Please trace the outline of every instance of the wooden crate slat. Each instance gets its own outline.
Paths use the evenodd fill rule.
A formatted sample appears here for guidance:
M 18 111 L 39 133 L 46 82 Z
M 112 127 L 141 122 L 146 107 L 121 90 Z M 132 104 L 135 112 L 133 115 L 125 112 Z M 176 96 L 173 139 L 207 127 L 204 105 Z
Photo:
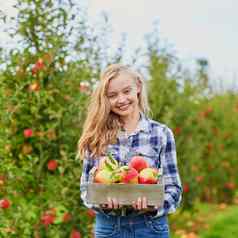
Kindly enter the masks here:
M 118 199 L 119 204 L 126 205 L 131 205 L 132 201 L 136 201 L 138 197 L 143 197 L 143 196 L 147 197 L 147 204 L 150 206 L 163 206 L 164 196 L 164 186 L 162 183 L 158 184 L 110 184 L 110 185 L 95 183 L 91 183 L 87 185 L 87 202 L 94 204 L 107 204 L 107 197 L 116 198 Z

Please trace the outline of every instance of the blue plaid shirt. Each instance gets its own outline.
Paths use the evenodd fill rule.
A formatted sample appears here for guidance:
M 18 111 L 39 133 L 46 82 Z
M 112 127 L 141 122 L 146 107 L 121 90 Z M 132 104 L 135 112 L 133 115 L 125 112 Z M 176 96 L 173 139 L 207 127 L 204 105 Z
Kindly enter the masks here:
M 181 182 L 177 165 L 176 148 L 173 133 L 167 126 L 156 121 L 149 119 L 142 113 L 140 113 L 140 119 L 136 130 L 127 136 L 124 131 L 119 131 L 117 137 L 117 143 L 108 145 L 106 152 L 110 152 L 121 164 L 128 164 L 130 158 L 134 155 L 142 155 L 149 163 L 153 167 L 162 168 L 165 187 L 164 207 L 158 209 L 157 216 L 159 216 L 174 212 L 181 202 L 182 194 L 182 189 Z M 80 188 L 81 192 L 81 197 L 85 205 L 89 208 L 97 208 L 91 204 L 88 204 L 86 200 L 86 191 L 83 185 L 88 182 L 89 176 L 89 172 L 94 166 L 98 166 L 99 160 L 91 157 L 87 152 L 86 157 L 83 161 L 83 169 L 81 179 L 81 184 Z

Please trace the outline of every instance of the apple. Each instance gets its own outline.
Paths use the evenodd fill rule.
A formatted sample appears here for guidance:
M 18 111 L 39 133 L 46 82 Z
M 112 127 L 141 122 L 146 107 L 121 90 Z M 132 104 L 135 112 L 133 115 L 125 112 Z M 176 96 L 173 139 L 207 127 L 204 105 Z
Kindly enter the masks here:
M 139 174 L 139 183 L 142 184 L 156 184 L 158 180 L 158 175 L 159 171 L 155 168 L 146 168 L 142 170 L 141 170 Z
M 52 159 L 53 160 L 49 160 L 47 164 L 47 166 L 48 170 L 52 171 L 56 170 L 58 166 L 58 162 L 56 160 Z
M 127 166 L 122 166 L 120 169 L 121 173 L 120 174 L 121 178 L 121 182 L 124 183 L 130 183 L 137 184 L 138 182 L 138 176 L 139 174 L 137 170 L 131 167 Z
M 81 238 L 81 236 L 80 232 L 74 229 L 71 231 L 70 238 Z
M 45 227 L 48 227 L 48 225 L 53 224 L 55 220 L 56 217 L 54 212 L 50 211 L 46 211 L 41 217 L 41 223 L 45 225 Z
M 183 191 L 184 193 L 188 193 L 190 190 L 189 184 L 187 183 L 185 183 L 183 187 Z
M 25 128 L 23 133 L 25 138 L 28 138 L 33 136 L 33 130 L 31 128 L 27 128 L 26 130 Z
M 39 58 L 35 64 L 34 65 L 32 69 L 32 74 L 35 75 L 37 74 L 37 72 L 43 69 L 45 65 L 44 64 L 43 59 Z
M 39 91 L 40 89 L 40 84 L 37 82 L 33 82 L 35 83 L 30 84 L 28 88 L 28 89 L 30 92 Z
M 129 169 L 129 167 L 127 166 L 121 166 L 119 167 L 113 171 L 112 172 L 112 176 L 114 183 L 123 183 L 122 180 L 122 179 L 126 174 Z
M 1 199 L 0 202 L 0 208 L 5 209 L 9 208 L 11 206 L 11 202 L 7 199 Z
M 112 174 L 109 170 L 105 169 L 101 169 L 103 170 L 97 170 L 94 178 L 95 183 L 110 184 L 112 183 Z
M 133 156 L 131 159 L 130 163 L 129 161 L 129 167 L 133 167 L 135 169 L 139 172 L 143 169 L 148 168 L 149 166 L 148 162 L 141 156 Z

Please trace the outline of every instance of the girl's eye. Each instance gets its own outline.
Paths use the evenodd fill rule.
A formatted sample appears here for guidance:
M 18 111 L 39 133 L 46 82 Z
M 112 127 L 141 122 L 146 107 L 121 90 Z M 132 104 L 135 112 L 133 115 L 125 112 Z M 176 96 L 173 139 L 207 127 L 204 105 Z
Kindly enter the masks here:
M 108 98 L 115 98 L 117 96 L 115 95 L 109 95 Z
M 130 89 L 128 89 L 124 91 L 126 94 L 130 93 Z

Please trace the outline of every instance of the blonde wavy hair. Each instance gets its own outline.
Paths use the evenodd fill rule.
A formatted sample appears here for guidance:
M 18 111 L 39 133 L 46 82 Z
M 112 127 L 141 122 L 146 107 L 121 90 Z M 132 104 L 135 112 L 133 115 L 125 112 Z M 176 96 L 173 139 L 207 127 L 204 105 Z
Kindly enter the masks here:
M 138 94 L 139 108 L 145 115 L 149 114 L 150 110 L 147 97 L 147 92 L 144 80 L 142 76 L 137 72 L 133 70 L 128 66 L 123 65 L 119 64 L 112 64 L 107 67 L 100 77 L 100 81 L 93 93 L 92 92 L 91 98 L 87 112 L 87 116 L 84 124 L 82 134 L 78 142 L 78 147 L 77 156 L 84 160 L 86 151 L 90 152 L 92 156 L 99 156 L 103 155 L 108 144 L 112 144 L 116 142 L 117 133 L 121 126 L 122 125 L 119 116 L 114 113 L 110 111 L 110 105 L 109 101 L 107 97 L 107 89 L 110 81 L 118 76 L 123 73 L 126 73 L 134 78 L 141 86 L 141 92 Z

